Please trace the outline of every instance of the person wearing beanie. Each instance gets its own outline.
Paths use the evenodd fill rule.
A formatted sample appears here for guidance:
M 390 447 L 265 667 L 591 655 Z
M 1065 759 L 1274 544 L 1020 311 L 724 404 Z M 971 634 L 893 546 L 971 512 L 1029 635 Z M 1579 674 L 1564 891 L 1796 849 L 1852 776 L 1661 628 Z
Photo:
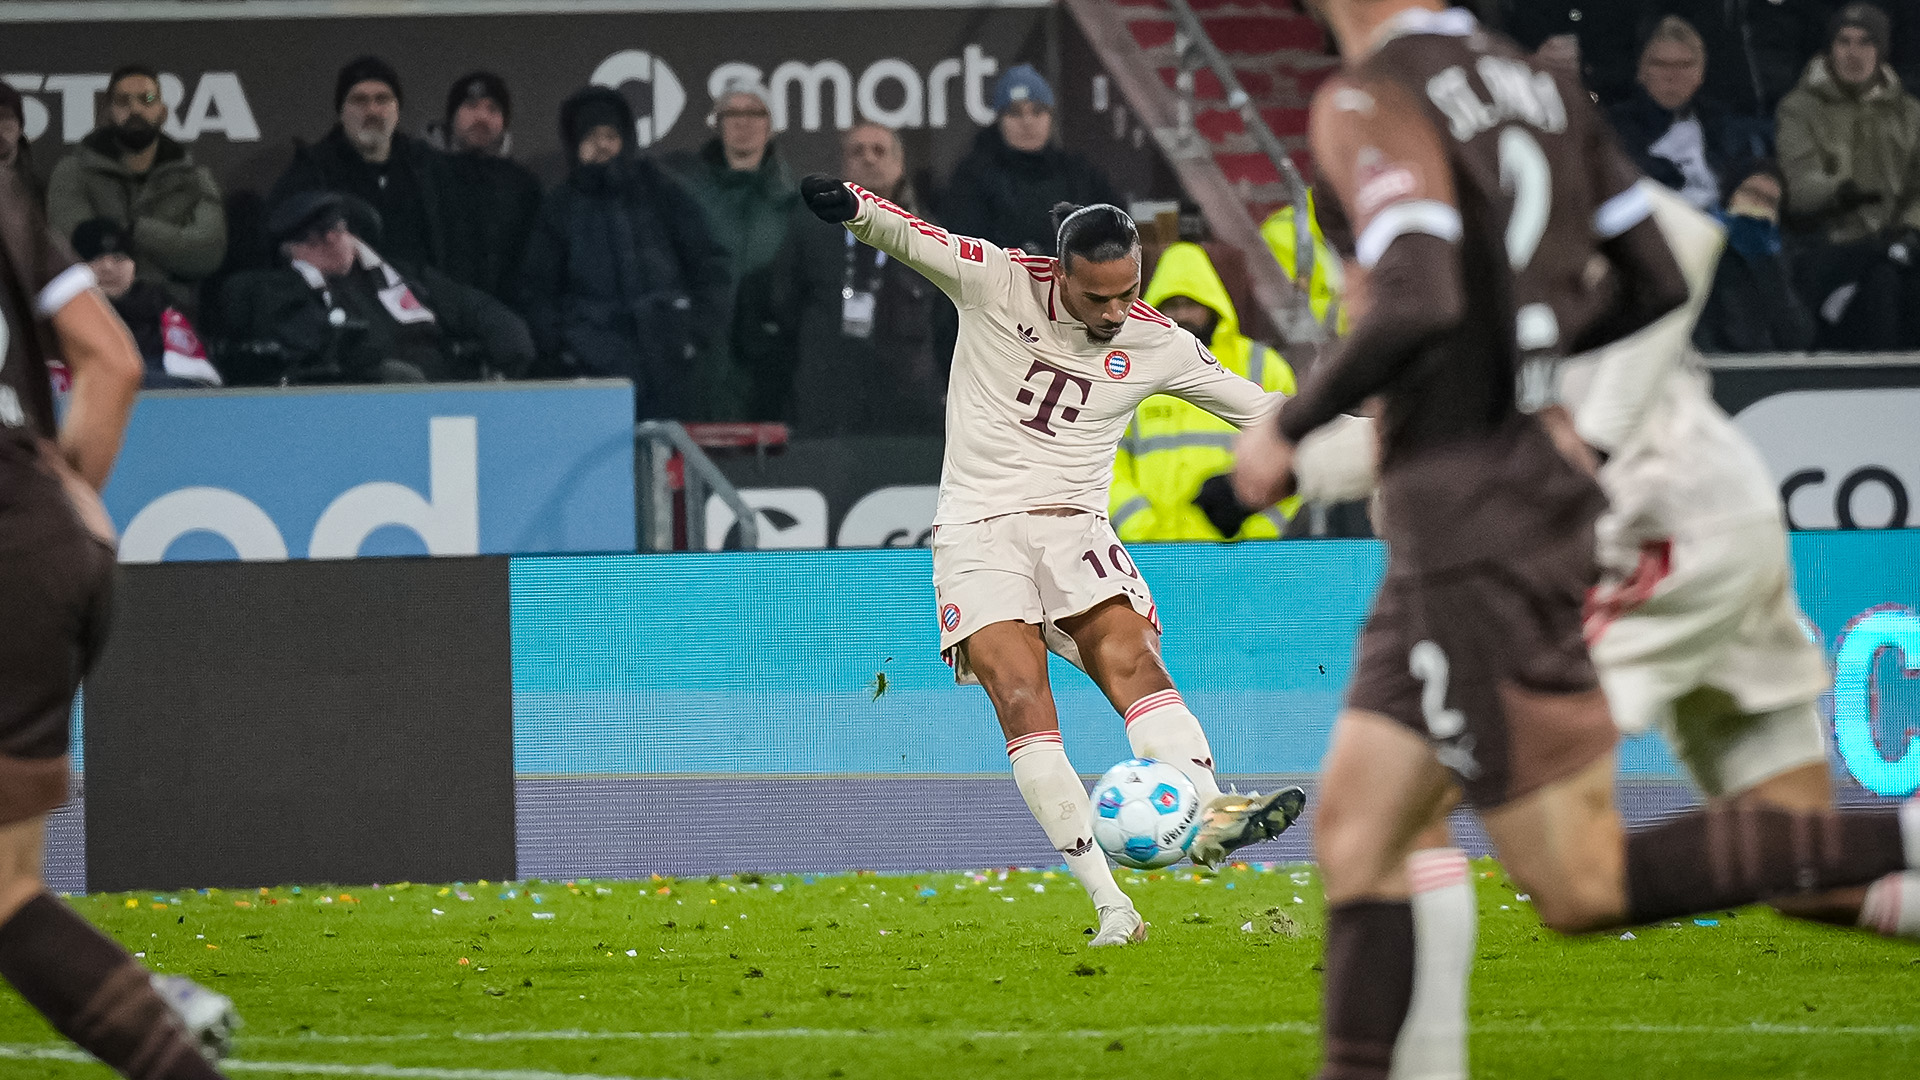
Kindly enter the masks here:
M 461 76 L 449 89 L 441 138 L 448 153 L 443 160 L 446 228 L 444 270 L 451 276 L 508 303 L 514 302 L 521 260 L 542 200 L 542 187 L 535 174 L 509 157 L 512 104 L 506 82 L 495 73 L 480 71 Z
M 193 309 L 197 284 L 218 269 L 226 253 L 227 233 L 222 193 L 209 169 L 196 164 L 184 146 L 161 132 L 169 115 L 156 74 L 146 66 L 130 65 L 112 73 L 106 92 L 105 123 L 84 137 L 54 168 L 47 186 L 48 224 L 60 234 L 70 236 L 84 220 L 110 218 L 126 231 L 141 278 L 161 284 L 184 311 Z
M 337 76 L 334 97 L 338 122 L 323 138 L 308 145 L 297 140 L 292 160 L 271 189 L 267 202 L 275 206 L 299 191 L 328 190 L 352 194 L 373 206 L 385 222 L 384 251 L 393 262 L 410 267 L 448 265 L 445 223 L 446 171 L 442 157 L 423 141 L 398 131 L 403 98 L 399 75 L 379 57 L 363 56 L 346 64 Z
M 177 306 L 164 286 L 138 276 L 133 237 L 116 219 L 103 217 L 83 221 L 70 234 L 74 252 L 92 269 L 99 287 L 130 332 L 144 361 L 143 389 L 220 387 L 222 381 L 188 316 Z
M 727 251 L 710 235 L 699 203 L 659 166 L 635 151 L 635 114 L 617 90 L 593 85 L 573 93 L 562 105 L 558 125 L 571 162 L 568 179 L 546 194 L 522 263 L 518 297 L 548 375 L 628 378 L 634 385 L 637 418 L 687 418 L 698 414 L 699 374 L 723 343 L 729 295 Z
M 785 420 L 789 411 L 794 361 L 792 327 L 797 314 L 784 291 L 772 288 L 773 265 L 787 242 L 800 209 L 797 186 L 775 140 L 769 91 L 757 81 L 737 79 L 722 87 L 707 122 L 716 133 L 700 150 L 669 155 L 664 161 L 700 203 L 715 238 L 729 254 L 732 322 L 725 348 L 702 373 L 702 418 L 717 420 Z
M 1805 291 L 1820 317 L 1819 347 L 1872 350 L 1920 347 L 1920 101 L 1905 89 L 1886 58 L 1891 29 L 1885 12 L 1873 4 L 1849 2 L 1832 17 L 1827 47 L 1810 61 L 1800 82 L 1780 104 L 1777 129 L 1778 151 L 1790 217 L 1826 241 L 1807 259 Z
M 979 133 L 970 152 L 956 167 L 936 208 L 942 223 L 956 233 L 980 237 L 1009 250 L 1023 249 L 1036 254 L 1054 255 L 1054 233 L 1049 214 L 1060 201 L 1083 205 L 1117 202 L 1117 197 L 1106 175 L 1086 157 L 1060 147 L 1054 137 L 1055 95 L 1049 83 L 1031 65 L 1021 64 L 1007 69 L 994 85 L 992 100 L 998 120 Z

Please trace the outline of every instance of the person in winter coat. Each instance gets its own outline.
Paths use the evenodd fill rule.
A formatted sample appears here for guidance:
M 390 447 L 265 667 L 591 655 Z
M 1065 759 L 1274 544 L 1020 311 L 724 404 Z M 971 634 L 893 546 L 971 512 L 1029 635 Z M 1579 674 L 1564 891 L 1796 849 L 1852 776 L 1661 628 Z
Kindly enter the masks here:
M 367 55 L 345 65 L 337 76 L 334 103 L 340 120 L 319 142 L 296 145 L 293 159 L 271 189 L 268 206 L 281 206 L 297 192 L 330 191 L 352 195 L 375 207 L 385 225 L 384 258 L 410 269 L 448 264 L 445 231 L 445 168 L 441 156 L 423 142 L 397 131 L 402 100 L 399 75 L 381 59 Z
M 1725 112 L 1738 130 L 1743 122 L 1771 118 L 1779 102 L 1794 87 L 1808 58 L 1821 50 L 1828 40 L 1827 25 L 1830 14 L 1838 5 L 1827 0 L 1654 0 L 1649 6 L 1652 17 L 1681 16 L 1702 35 L 1710 60 L 1701 97 Z M 1763 145 L 1747 155 L 1769 149 Z
M 351 230 L 348 197 L 329 192 L 299 192 L 271 210 L 267 226 L 284 259 L 279 269 L 242 272 L 228 280 L 222 291 L 222 370 L 229 383 L 245 385 L 459 381 L 524 375 L 533 359 L 533 345 L 523 320 L 496 300 L 431 268 L 406 270 L 389 263 Z
M 1119 446 L 1110 496 L 1112 525 L 1124 542 L 1280 538 L 1299 501 L 1294 497 L 1276 506 L 1249 511 L 1233 498 L 1230 481 L 1236 427 L 1196 406 L 1165 394 L 1143 400 Z M 1297 386 L 1292 368 L 1277 352 L 1241 334 L 1235 307 L 1220 276 L 1202 246 L 1183 241 L 1169 247 L 1158 262 L 1143 299 L 1209 345 L 1212 357 L 1221 365 L 1272 392 L 1293 395 Z
M 1790 217 L 1822 238 L 1806 259 L 1804 291 L 1820 317 L 1820 347 L 1867 350 L 1920 347 L 1920 101 L 1904 90 L 1885 58 L 1889 39 L 1888 16 L 1873 4 L 1851 3 L 1836 14 L 1828 48 L 1809 63 L 1801 83 L 1781 102 L 1778 119 L 1778 144 Z
M 719 133 L 697 152 L 676 154 L 664 160 L 704 208 L 708 227 L 728 254 L 732 283 L 732 322 L 726 347 L 703 378 L 704 418 L 718 420 L 780 420 L 789 409 L 793 374 L 792 310 L 778 306 L 778 298 L 790 293 L 772 287 L 773 266 L 796 222 L 803 216 L 797 186 L 773 139 L 768 92 L 758 83 L 737 80 L 721 90 L 710 123 Z
M 709 234 L 700 205 L 657 165 L 634 152 L 634 116 L 625 98 L 610 88 L 589 87 L 570 96 L 561 108 L 560 130 L 574 157 L 569 177 L 546 196 L 528 245 L 519 285 L 520 301 L 548 369 L 568 374 L 624 377 L 633 381 L 637 416 L 687 418 L 700 415 L 698 366 L 724 336 L 729 282 L 726 250 Z
M 1720 108 L 1698 97 L 1710 61 L 1699 33 L 1681 18 L 1670 16 L 1659 23 L 1641 52 L 1637 94 L 1608 111 L 1623 148 L 1649 177 L 1677 191 L 1695 208 L 1711 214 L 1719 208 L 1723 179 L 1734 163 L 1751 157 L 1751 149 L 1739 145 L 1728 131 Z
M 220 387 L 222 379 L 210 362 L 194 326 L 163 285 L 139 278 L 130 235 L 119 223 L 109 218 L 97 218 L 81 223 L 70 237 L 76 254 L 92 268 L 100 288 L 131 333 L 144 362 L 143 389 Z
M 542 200 L 542 187 L 534 173 L 509 157 L 512 104 L 506 82 L 491 72 L 473 72 L 456 81 L 448 93 L 444 130 L 444 186 L 446 217 L 446 273 L 506 302 L 513 299 L 524 251 Z
M 858 241 L 843 228 L 807 215 L 796 225 L 775 285 L 796 292 L 790 305 L 798 314 L 792 415 L 796 433 L 811 436 L 876 435 L 938 435 L 942 429 L 945 375 L 937 358 L 934 319 L 939 292 L 915 270 Z M 919 207 L 906 174 L 904 151 L 896 132 L 878 123 L 855 124 L 843 137 L 840 176 L 915 213 Z
M 25 135 L 24 101 L 20 92 L 10 84 L 0 80 L 0 169 L 15 173 L 26 187 L 37 204 L 45 205 L 45 186 L 35 167 L 31 142 Z
M 48 184 L 48 219 L 53 230 L 67 237 L 83 222 L 100 217 L 116 221 L 132 238 L 132 254 L 142 279 L 164 285 L 177 305 L 193 308 L 196 283 L 218 268 L 225 254 L 227 234 L 221 193 L 209 169 L 196 165 L 183 146 L 160 132 L 168 117 L 156 74 L 147 68 L 131 65 L 112 74 L 107 92 L 107 124 L 94 130 L 54 168 Z
M 1697 348 L 1706 353 L 1798 352 L 1810 348 L 1815 338 L 1814 316 L 1798 294 L 1779 225 L 1783 186 L 1777 166 L 1763 160 L 1748 167 L 1744 176 L 1730 176 L 1734 183 L 1719 217 L 1727 231 L 1726 245 L 1694 337 Z
M 1035 254 L 1056 255 L 1050 213 L 1060 201 L 1084 205 L 1115 202 L 1116 196 L 1108 179 L 1089 159 L 1056 145 L 1053 128 L 1055 97 L 1052 88 L 1032 66 L 1023 64 L 1007 69 L 995 84 L 992 101 L 999 119 L 979 133 L 969 154 L 958 163 L 937 208 L 942 224 L 958 234 L 981 237 L 1009 250 L 1022 249 Z

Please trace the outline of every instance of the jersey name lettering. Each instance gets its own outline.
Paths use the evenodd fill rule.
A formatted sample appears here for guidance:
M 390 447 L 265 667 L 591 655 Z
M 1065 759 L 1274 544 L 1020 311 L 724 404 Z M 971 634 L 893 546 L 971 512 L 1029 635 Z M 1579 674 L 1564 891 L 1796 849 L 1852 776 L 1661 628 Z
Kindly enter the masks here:
M 1492 100 L 1483 100 L 1472 86 L 1463 67 L 1451 66 L 1429 79 L 1426 86 L 1429 99 L 1448 119 L 1452 137 L 1462 143 L 1508 120 L 1519 119 L 1545 132 L 1558 133 L 1567 128 L 1567 111 L 1553 77 L 1518 61 L 1500 57 L 1481 56 L 1474 67 Z

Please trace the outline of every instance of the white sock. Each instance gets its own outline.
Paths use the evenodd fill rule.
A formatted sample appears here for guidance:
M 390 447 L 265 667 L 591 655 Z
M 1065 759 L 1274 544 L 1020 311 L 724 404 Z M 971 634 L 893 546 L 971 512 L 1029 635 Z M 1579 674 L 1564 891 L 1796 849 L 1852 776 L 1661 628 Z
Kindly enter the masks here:
M 1920 793 L 1908 798 L 1900 807 L 1899 814 L 1904 852 L 1909 870 L 1920 870 Z
M 1169 689 L 1142 697 L 1126 710 L 1124 716 L 1130 746 L 1137 757 L 1154 759 L 1174 765 L 1193 783 L 1202 806 L 1221 792 L 1214 774 L 1214 759 L 1205 734 L 1198 720 L 1187 708 L 1177 690 Z
M 1920 872 L 1887 875 L 1868 886 L 1858 924 L 1884 936 L 1920 939 Z
M 1006 744 L 1016 784 L 1043 831 L 1098 908 L 1131 906 L 1131 901 L 1116 885 L 1104 851 L 1095 843 L 1092 830 L 1092 810 L 1087 791 L 1066 755 L 1058 730 L 1051 730 L 1015 737 Z
M 1408 859 L 1415 930 L 1415 983 L 1410 1010 L 1395 1044 L 1390 1080 L 1466 1080 L 1467 991 L 1477 937 L 1477 912 L 1467 857 L 1459 848 L 1417 850 Z

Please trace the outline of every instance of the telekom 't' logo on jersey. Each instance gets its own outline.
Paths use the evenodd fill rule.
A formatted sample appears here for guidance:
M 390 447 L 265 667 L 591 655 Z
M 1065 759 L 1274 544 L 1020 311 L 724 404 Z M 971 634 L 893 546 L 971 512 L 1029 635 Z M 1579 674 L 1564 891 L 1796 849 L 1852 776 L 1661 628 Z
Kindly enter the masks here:
M 1047 436 L 1057 436 L 1050 424 L 1057 408 L 1060 420 L 1069 423 L 1077 421 L 1081 409 L 1072 405 L 1061 405 L 1061 399 L 1070 385 L 1078 390 L 1080 406 L 1087 403 L 1092 386 L 1091 381 L 1036 360 L 1022 381 L 1031 383 L 1036 375 L 1044 373 L 1051 376 L 1037 413 L 1020 424 Z M 1016 401 L 1023 405 L 1031 404 L 1035 397 L 1034 389 L 1026 386 L 1016 396 Z

